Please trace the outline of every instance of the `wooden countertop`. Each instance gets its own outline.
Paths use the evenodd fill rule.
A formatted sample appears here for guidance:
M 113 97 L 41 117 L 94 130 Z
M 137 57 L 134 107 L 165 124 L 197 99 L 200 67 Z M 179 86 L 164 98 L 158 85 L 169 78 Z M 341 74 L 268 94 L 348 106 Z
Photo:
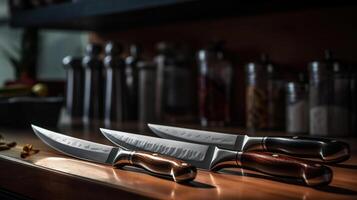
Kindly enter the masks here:
M 302 185 L 298 182 L 268 176 L 247 170 L 229 168 L 217 173 L 200 170 L 194 182 L 187 184 L 178 184 L 170 180 L 153 176 L 142 170 L 134 168 L 114 169 L 110 166 L 95 164 L 68 157 L 51 149 L 41 142 L 30 130 L 15 130 L 7 128 L 0 128 L 0 134 L 8 141 L 15 141 L 19 144 L 10 150 L 0 151 L 0 189 L 13 192 L 25 197 L 36 199 L 144 199 L 270 199 L 278 200 L 283 199 L 357 199 L 357 138 L 348 138 L 344 140 L 351 144 L 352 152 L 352 158 L 346 162 L 332 166 L 334 177 L 330 185 L 319 188 L 310 188 Z M 106 144 L 110 144 L 99 132 L 97 127 L 83 129 L 83 127 L 75 128 L 63 127 L 58 131 L 81 138 Z M 23 146 L 28 143 L 33 144 L 35 149 L 40 149 L 40 153 L 24 159 L 20 158 L 20 152 Z M 151 135 L 146 129 L 131 126 L 123 127 L 119 129 Z M 269 133 L 270 136 L 277 133 Z M 224 130 L 237 131 L 231 129 Z

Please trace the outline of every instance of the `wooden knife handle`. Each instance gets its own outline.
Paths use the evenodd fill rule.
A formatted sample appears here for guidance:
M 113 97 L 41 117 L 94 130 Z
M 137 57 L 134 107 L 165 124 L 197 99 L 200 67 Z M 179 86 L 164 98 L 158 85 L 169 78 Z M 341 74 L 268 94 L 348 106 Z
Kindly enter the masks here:
M 263 142 L 265 150 L 273 152 L 285 153 L 294 156 L 310 158 L 317 158 L 321 160 L 326 163 L 333 163 L 342 162 L 350 158 L 350 149 L 348 144 L 344 142 L 333 140 L 320 138 L 306 137 L 299 137 L 266 137 Z
M 176 182 L 185 182 L 193 180 L 196 176 L 197 172 L 197 168 L 189 164 L 180 160 L 167 156 L 161 155 L 156 153 L 152 153 L 141 151 L 131 151 L 129 155 L 121 154 L 121 158 L 118 159 L 114 166 L 119 167 L 126 165 L 130 165 L 137 166 L 143 168 L 152 173 L 160 175 L 169 176 Z
M 251 152 L 245 152 L 243 153 L 238 153 L 237 160 L 237 164 L 243 168 L 247 168 L 262 172 L 263 173 L 275 176 L 302 179 L 306 185 L 311 186 L 315 186 L 328 184 L 331 182 L 333 174 L 331 169 L 323 165 L 317 163 L 309 162 L 302 160 L 295 159 L 290 157 L 276 154 L 264 152 L 259 153 Z

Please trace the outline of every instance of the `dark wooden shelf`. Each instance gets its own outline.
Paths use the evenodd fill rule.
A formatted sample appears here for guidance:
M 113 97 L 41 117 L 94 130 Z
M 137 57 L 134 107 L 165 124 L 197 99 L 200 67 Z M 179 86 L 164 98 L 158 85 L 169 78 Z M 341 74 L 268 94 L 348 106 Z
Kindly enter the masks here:
M 103 0 L 83 0 L 73 3 L 66 3 L 39 8 L 31 10 L 15 11 L 12 14 L 10 24 L 15 27 L 33 27 L 49 29 L 78 30 L 90 30 L 99 31 L 120 30 L 133 27 L 160 24 L 171 23 L 179 21 L 203 19 L 208 19 L 231 16 L 240 16 L 255 15 L 264 13 L 277 12 L 320 7 L 337 6 L 341 6 L 351 4 L 346 1 L 330 0 L 317 0 L 313 1 L 303 0 L 292 0 L 288 1 L 282 0 L 257 0 L 245 1 L 241 0 L 231 1 L 227 0 L 215 1 L 187 0 Z

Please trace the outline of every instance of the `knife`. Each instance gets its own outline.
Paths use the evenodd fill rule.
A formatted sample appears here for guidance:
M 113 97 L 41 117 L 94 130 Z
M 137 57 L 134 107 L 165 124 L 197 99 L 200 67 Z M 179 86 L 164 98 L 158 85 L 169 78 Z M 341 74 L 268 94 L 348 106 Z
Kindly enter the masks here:
M 204 144 L 215 145 L 221 148 L 238 151 L 247 151 L 258 150 L 281 153 L 299 157 L 318 159 L 325 163 L 335 163 L 342 162 L 349 159 L 350 155 L 350 149 L 348 144 L 340 141 L 321 138 L 303 137 L 298 136 L 286 137 L 276 137 L 272 136 L 264 137 L 251 137 L 247 135 L 238 135 L 215 132 L 182 128 L 152 124 L 148 124 L 149 128 L 157 135 L 163 138 L 185 141 Z
M 100 130 L 107 139 L 117 145 L 128 149 L 143 150 L 162 154 L 183 160 L 199 168 L 213 171 L 217 171 L 225 167 L 239 167 L 252 169 L 270 175 L 298 179 L 302 179 L 306 185 L 311 186 L 321 185 L 330 183 L 332 177 L 332 173 L 331 169 L 320 164 L 304 162 L 290 157 L 264 152 L 245 152 L 223 149 L 213 145 L 207 145 L 178 141 L 128 133 L 119 131 L 115 131 L 101 128 Z
M 98 163 L 111 165 L 114 167 L 122 167 L 126 165 L 137 166 L 157 175 L 161 175 L 171 177 L 174 181 L 179 182 L 192 181 L 196 175 L 196 168 L 188 163 L 167 156 L 163 156 L 158 154 L 141 151 L 132 151 L 122 148 L 114 147 L 84 140 L 57 133 L 34 125 L 31 125 L 36 135 L 46 144 L 56 150 L 70 156 L 81 159 Z

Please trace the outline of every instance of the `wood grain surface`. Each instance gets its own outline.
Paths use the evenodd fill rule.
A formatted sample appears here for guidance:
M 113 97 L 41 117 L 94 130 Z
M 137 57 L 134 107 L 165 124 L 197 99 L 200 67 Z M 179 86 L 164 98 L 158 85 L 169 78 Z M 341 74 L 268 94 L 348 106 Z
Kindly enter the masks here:
M 15 141 L 19 144 L 10 150 L 0 151 L 0 188 L 34 199 L 106 199 L 152 199 L 276 199 L 357 199 L 357 193 L 357 139 L 353 138 L 343 139 L 351 144 L 352 158 L 344 163 L 332 166 L 334 176 L 330 185 L 317 188 L 305 187 L 302 183 L 287 179 L 272 177 L 248 170 L 229 168 L 219 171 L 218 173 L 198 170 L 196 179 L 190 184 L 179 184 L 165 178 L 152 176 L 145 171 L 135 168 L 114 169 L 110 166 L 101 165 L 70 158 L 49 148 L 44 144 L 29 130 L 15 130 L 0 128 L 0 132 L 6 140 Z M 85 129 L 81 127 L 77 130 L 66 127 L 59 130 L 60 132 L 81 138 L 102 143 L 109 144 L 100 134 L 98 129 L 93 127 Z M 24 159 L 20 158 L 21 148 L 28 143 L 33 144 L 34 148 L 40 149 L 39 153 Z M 136 133 L 140 131 L 144 134 L 149 134 L 146 130 L 135 128 L 120 127 L 124 130 L 131 130 Z M 259 133 L 263 135 L 275 135 L 278 133 Z M 223 130 L 237 131 L 229 128 Z

